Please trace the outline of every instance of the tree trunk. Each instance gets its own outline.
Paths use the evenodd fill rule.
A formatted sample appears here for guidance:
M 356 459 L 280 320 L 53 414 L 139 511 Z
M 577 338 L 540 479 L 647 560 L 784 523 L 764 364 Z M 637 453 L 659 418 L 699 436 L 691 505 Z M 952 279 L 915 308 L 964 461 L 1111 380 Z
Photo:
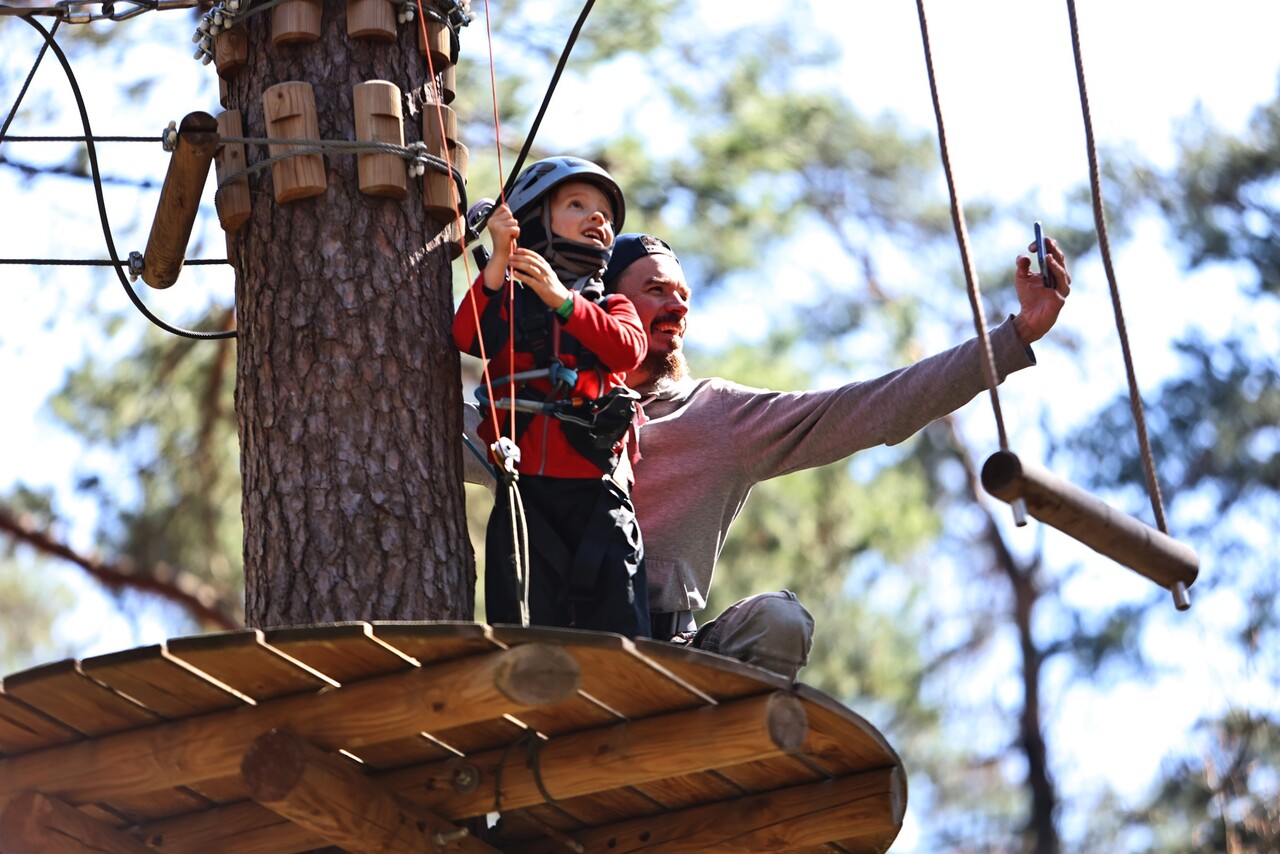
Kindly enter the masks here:
M 474 566 L 465 523 L 460 454 L 461 406 L 458 359 L 449 333 L 453 306 L 449 260 L 438 221 L 426 218 L 419 181 L 411 181 L 407 199 L 393 200 L 359 193 L 356 154 L 334 152 L 324 155 L 327 189 L 323 194 L 282 204 L 274 202 L 270 168 L 251 175 L 253 215 L 229 242 L 237 273 L 238 349 L 236 402 L 241 449 L 247 622 L 258 627 L 361 619 L 472 619 Z M 241 110 L 246 137 L 267 137 L 262 93 L 281 81 L 305 81 L 313 84 L 321 140 L 355 139 L 352 86 L 373 79 L 393 81 L 404 94 L 406 142 L 421 140 L 421 111 L 429 95 L 426 64 L 417 51 L 416 25 L 400 27 L 396 44 L 357 40 L 346 35 L 345 3 L 325 2 L 319 41 L 271 46 L 271 11 L 247 17 L 249 63 L 230 83 L 227 107 Z M 266 146 L 248 146 L 250 164 L 267 157 Z

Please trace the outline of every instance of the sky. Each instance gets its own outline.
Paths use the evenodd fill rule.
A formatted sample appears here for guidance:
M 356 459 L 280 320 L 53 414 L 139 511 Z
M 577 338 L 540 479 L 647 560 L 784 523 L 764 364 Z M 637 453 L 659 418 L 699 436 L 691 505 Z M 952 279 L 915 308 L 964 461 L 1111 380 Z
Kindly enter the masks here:
M 1088 180 L 1084 134 L 1066 3 L 1005 0 L 934 1 L 926 5 L 944 117 L 960 198 L 1036 199 L 1050 234 L 1065 190 Z M 1130 145 L 1162 166 L 1172 163 L 1174 126 L 1199 105 L 1221 127 L 1240 131 L 1254 108 L 1275 96 L 1280 68 L 1280 4 L 1270 0 L 1239 2 L 1085 0 L 1077 5 L 1094 134 L 1105 149 Z M 1233 698 L 1280 707 L 1273 688 L 1240 671 L 1218 644 L 1215 626 L 1233 619 L 1228 598 L 1197 601 L 1186 615 L 1170 614 L 1157 631 L 1157 649 L 1176 673 L 1158 686 L 1124 685 L 1065 693 L 1050 714 L 1062 746 L 1061 783 L 1069 788 L 1102 778 L 1133 797 L 1196 715 Z M 18 482 L 56 486 L 72 516 L 92 512 L 66 493 L 81 451 L 51 425 L 42 403 L 60 385 L 62 374 L 87 354 L 106 356 L 127 349 L 128 341 L 105 341 L 68 311 L 89 288 L 104 311 L 127 305 L 118 282 L 74 268 L 49 272 L 5 266 L 6 307 L 0 312 L 0 367 L 5 403 L 0 429 L 0 491 Z M 843 48 L 839 63 L 815 73 L 814 85 L 838 86 L 865 113 L 893 112 L 913 127 L 933 132 L 934 122 L 915 3 L 818 0 L 785 8 L 809 16 L 814 32 L 834 37 Z M 1148 224 L 1117 255 L 1117 271 L 1140 379 L 1150 385 L 1168 369 L 1167 343 L 1191 323 L 1219 335 L 1234 325 L 1256 323 L 1264 336 L 1280 328 L 1251 315 L 1249 307 L 1213 298 L 1232 270 L 1186 276 L 1177 249 L 1159 227 Z M 215 110 L 212 72 L 189 59 L 191 24 L 187 13 L 152 13 L 126 26 L 153 39 L 145 63 L 79 69 L 97 134 L 151 135 L 193 109 Z M 11 170 L 0 167 L 0 257 L 106 257 L 91 200 L 82 182 L 54 182 L 55 191 L 36 198 Z M 1034 376 L 1002 399 L 1009 417 L 1033 421 L 1048 390 L 1061 401 L 1064 420 L 1122 392 L 1122 371 L 1111 389 L 1050 348 Z M 1099 344 L 1091 357 L 1119 364 L 1109 297 L 1101 267 L 1094 261 L 1073 266 L 1073 293 L 1061 329 Z M 769 326 L 767 301 L 723 298 L 695 304 L 692 331 L 704 345 L 761 335 Z M 232 286 L 226 271 L 189 269 L 170 292 L 143 291 L 143 298 L 163 317 L 178 321 L 207 300 L 228 300 Z M 56 105 L 63 117 L 53 124 L 45 107 L 11 127 L 12 134 L 79 133 L 65 81 L 50 56 L 27 99 L 31 105 Z M 22 22 L 0 16 L 0 110 L 7 111 L 40 43 Z M 1145 580 L 1094 560 L 1072 597 L 1118 602 L 1144 594 Z M 121 253 L 143 248 L 149 220 L 134 191 L 115 189 L 109 195 Z M 104 172 L 162 177 L 167 157 L 156 147 L 103 146 Z M 119 623 L 116 632 L 85 634 L 83 655 L 164 639 L 165 625 L 132 626 L 101 610 L 87 612 Z M 546 119 L 544 134 L 569 146 L 583 126 L 570 80 Z M 642 83 L 628 87 L 634 99 L 590 100 L 593 120 L 606 125 L 635 121 Z M 168 81 L 138 107 L 125 103 L 124 90 L 157 67 L 169 68 Z M 974 246 L 979 262 L 1011 260 L 1031 235 L 1009 234 L 1009 244 Z M 705 0 L 690 5 L 691 26 L 725 27 L 724 3 Z M 738 0 L 731 23 L 747 23 L 776 13 L 778 2 Z M 463 34 L 463 62 L 486 63 L 482 20 Z M 222 257 L 217 223 L 204 222 L 192 256 Z M 63 152 L 12 143 L 1 150 L 16 159 L 57 161 Z M 1087 552 L 1060 537 L 1052 548 L 1061 561 L 1091 561 Z M 974 423 L 992 432 L 985 400 L 967 407 Z M 1011 532 L 1015 546 L 1028 549 L 1043 532 Z M 912 851 L 912 817 L 895 851 Z M 1015 435 L 1037 452 L 1033 431 L 1017 427 Z M 68 532 L 73 542 L 88 543 L 85 527 Z

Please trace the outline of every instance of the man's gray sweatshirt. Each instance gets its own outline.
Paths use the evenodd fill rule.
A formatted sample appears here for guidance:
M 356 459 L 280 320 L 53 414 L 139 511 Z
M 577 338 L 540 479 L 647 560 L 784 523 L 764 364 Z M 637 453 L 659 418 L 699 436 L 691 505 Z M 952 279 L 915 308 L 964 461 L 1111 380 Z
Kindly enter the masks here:
M 980 342 L 976 339 L 878 378 L 824 390 L 780 392 L 748 387 L 720 378 L 679 380 L 645 392 L 645 421 L 639 432 L 642 458 L 636 466 L 633 498 L 645 548 L 650 604 L 653 613 L 704 609 L 717 561 L 729 529 L 756 483 L 781 475 L 838 461 L 868 447 L 899 444 L 934 420 L 955 411 L 987 388 L 980 362 Z M 1031 350 L 1020 343 L 1010 320 L 990 332 L 998 378 L 1035 363 Z M 471 453 L 466 453 L 466 480 L 492 486 L 493 479 Z M 469 406 L 465 424 L 472 439 L 479 415 Z

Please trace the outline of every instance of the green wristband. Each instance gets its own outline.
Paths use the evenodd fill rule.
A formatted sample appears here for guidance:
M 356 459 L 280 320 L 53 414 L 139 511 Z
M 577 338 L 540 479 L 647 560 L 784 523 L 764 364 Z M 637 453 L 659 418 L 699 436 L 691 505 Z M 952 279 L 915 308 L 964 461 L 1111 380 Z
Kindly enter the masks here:
M 563 321 L 567 321 L 572 314 L 574 301 L 574 295 L 571 293 L 561 305 L 555 311 L 556 315 Z

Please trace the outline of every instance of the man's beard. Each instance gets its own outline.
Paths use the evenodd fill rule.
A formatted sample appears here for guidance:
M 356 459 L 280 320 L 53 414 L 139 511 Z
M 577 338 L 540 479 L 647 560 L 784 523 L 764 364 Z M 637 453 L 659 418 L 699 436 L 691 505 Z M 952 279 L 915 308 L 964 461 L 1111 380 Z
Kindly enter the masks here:
M 647 374 L 649 379 L 646 385 L 656 387 L 684 379 L 689 373 L 688 364 L 682 349 L 673 349 L 665 353 L 657 352 L 649 352 L 642 363 L 642 368 Z

